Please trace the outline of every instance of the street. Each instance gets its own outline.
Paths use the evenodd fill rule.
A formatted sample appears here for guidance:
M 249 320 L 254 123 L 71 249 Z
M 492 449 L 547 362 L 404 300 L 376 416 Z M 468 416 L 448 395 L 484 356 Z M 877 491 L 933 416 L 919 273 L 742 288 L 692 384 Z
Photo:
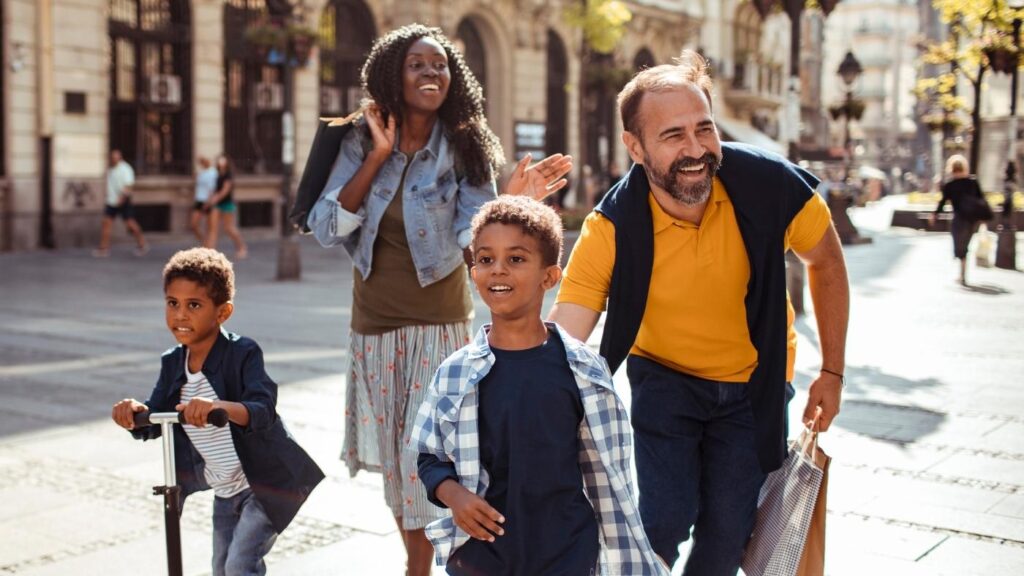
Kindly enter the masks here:
M 968 575 L 1024 573 L 1024 384 L 1024 273 L 970 265 L 968 289 L 959 285 L 949 235 L 887 227 L 898 196 L 853 211 L 850 216 L 874 243 L 846 248 L 853 293 L 843 410 L 820 444 L 833 458 L 829 481 L 826 561 L 828 574 Z M 111 404 L 125 396 L 145 400 L 158 375 L 160 353 L 175 343 L 165 327 L 160 269 L 180 244 L 157 245 L 143 258 L 132 257 L 130 245 L 121 243 L 108 259 L 92 259 L 87 249 L 0 254 L 0 540 L 0 573 L 30 576 L 82 574 L 128 575 L 165 573 L 162 506 L 150 488 L 162 483 L 161 444 L 136 442 L 109 419 Z M 268 372 L 280 385 L 278 411 L 295 436 L 328 475 L 268 556 L 269 572 L 276 575 L 403 574 L 405 553 L 383 498 L 379 475 L 363 473 L 352 479 L 338 457 L 341 450 L 352 270 L 342 249 L 324 250 L 308 237 L 302 240 L 302 281 L 275 283 L 276 242 L 254 241 L 249 259 L 236 263 L 238 293 L 228 329 L 254 338 L 265 351 Z M 189 497 L 182 519 L 185 574 L 209 574 L 212 493 Z M 800 339 L 791 420 L 799 421 L 807 387 L 819 367 L 812 303 L 807 297 L 808 315 L 796 321 Z M 628 400 L 629 392 L 623 369 L 616 377 L 617 390 Z M 476 327 L 487 319 L 487 311 L 477 297 Z

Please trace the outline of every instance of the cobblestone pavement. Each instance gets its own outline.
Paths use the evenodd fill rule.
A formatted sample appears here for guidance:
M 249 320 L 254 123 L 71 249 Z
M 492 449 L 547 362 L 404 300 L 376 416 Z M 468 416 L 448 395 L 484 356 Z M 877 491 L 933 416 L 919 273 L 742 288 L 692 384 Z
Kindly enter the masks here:
M 856 211 L 855 221 L 875 242 L 846 249 L 854 292 L 843 412 L 821 444 L 834 459 L 830 475 L 827 561 L 829 574 L 1024 574 L 1024 346 L 1019 335 L 1024 318 L 1024 274 L 996 269 L 971 269 L 972 288 L 957 286 L 948 235 L 887 229 L 890 212 L 899 198 Z M 111 403 L 125 396 L 146 397 L 156 377 L 158 353 L 173 343 L 164 326 L 159 275 L 162 264 L 178 246 L 163 245 L 139 260 L 119 246 L 110 259 L 94 260 L 83 250 L 0 255 L 0 536 L 0 574 L 48 575 L 85 574 L 163 574 L 165 562 L 161 500 L 150 489 L 163 479 L 159 444 L 134 442 L 108 420 Z M 280 384 L 279 411 L 297 438 L 329 475 L 267 558 L 272 575 L 403 574 L 403 549 L 383 500 L 379 476 L 363 473 L 352 479 L 339 460 L 351 274 L 345 255 L 303 242 L 303 279 L 297 283 L 273 282 L 276 244 L 257 241 L 248 260 L 237 263 L 239 292 L 229 329 L 254 337 L 265 350 L 268 370 Z M 182 519 L 185 574 L 209 574 L 211 495 L 189 497 Z M 801 340 L 792 417 L 798 418 L 818 362 L 813 309 L 796 323 Z M 628 400 L 628 384 L 621 372 L 616 379 L 621 394 Z M 477 325 L 488 316 L 478 301 Z

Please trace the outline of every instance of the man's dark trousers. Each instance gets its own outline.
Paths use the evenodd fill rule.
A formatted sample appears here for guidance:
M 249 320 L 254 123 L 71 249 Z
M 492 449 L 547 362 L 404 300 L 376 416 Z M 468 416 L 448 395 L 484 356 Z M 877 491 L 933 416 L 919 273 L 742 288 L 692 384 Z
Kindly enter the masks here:
M 689 538 L 692 526 L 694 539 L 684 572 L 685 576 L 723 576 L 736 574 L 743 551 L 754 526 L 758 495 L 765 478 L 760 466 L 756 449 L 753 414 L 748 397 L 749 386 L 745 383 L 723 383 L 688 376 L 645 358 L 632 355 L 627 359 L 627 371 L 632 393 L 631 419 L 635 437 L 640 511 L 644 528 L 655 552 L 671 565 L 679 558 L 678 545 Z

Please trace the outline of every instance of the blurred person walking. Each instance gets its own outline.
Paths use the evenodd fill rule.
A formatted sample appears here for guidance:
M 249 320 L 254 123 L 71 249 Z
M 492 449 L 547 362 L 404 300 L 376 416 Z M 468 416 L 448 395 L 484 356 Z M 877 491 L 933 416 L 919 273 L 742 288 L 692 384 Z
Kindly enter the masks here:
M 990 219 L 992 215 L 977 180 L 970 175 L 968 160 L 963 156 L 958 154 L 950 157 L 946 163 L 946 171 L 951 178 L 941 186 L 942 197 L 930 219 L 931 226 L 935 225 L 938 216 L 943 210 L 947 202 L 952 205 L 953 217 L 950 229 L 953 241 L 954 255 L 959 261 L 960 270 L 959 281 L 962 285 L 967 286 L 966 273 L 969 244 L 981 221 Z
M 209 222 L 209 215 L 212 209 L 205 204 L 217 188 L 218 172 L 209 159 L 201 155 L 196 161 L 200 169 L 196 177 L 194 202 L 190 217 L 189 227 L 200 243 L 205 243 L 208 233 L 200 228 L 204 217 L 207 221 L 207 229 Z
M 247 255 L 247 247 L 237 227 L 236 220 L 237 207 L 233 197 L 234 186 L 232 165 L 228 157 L 223 154 L 217 157 L 216 164 L 217 178 L 213 195 L 205 202 L 204 207 L 211 210 L 208 220 L 208 230 L 205 243 L 206 247 L 216 249 L 218 238 L 219 227 L 222 223 L 225 233 L 233 240 L 236 250 L 236 259 L 245 259 Z
M 149 250 L 141 228 L 134 217 L 134 210 L 131 201 L 132 188 L 135 182 L 134 172 L 131 166 L 123 159 L 121 151 L 113 148 L 110 153 L 107 175 L 107 191 L 99 245 L 97 249 L 93 250 L 92 255 L 99 258 L 108 257 L 110 252 L 111 235 L 114 221 L 119 215 L 123 220 L 127 230 L 133 235 L 137 243 L 134 253 L 137 257 L 145 255 Z

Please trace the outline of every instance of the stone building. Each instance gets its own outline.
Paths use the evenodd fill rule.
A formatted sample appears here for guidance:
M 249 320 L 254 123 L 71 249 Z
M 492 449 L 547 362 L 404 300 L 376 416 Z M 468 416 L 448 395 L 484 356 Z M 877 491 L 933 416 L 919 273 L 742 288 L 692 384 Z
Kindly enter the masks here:
M 104 198 L 106 159 L 110 148 L 119 148 L 138 173 L 134 201 L 139 221 L 152 239 L 185 237 L 196 157 L 226 153 L 235 163 L 240 225 L 247 236 L 272 236 L 278 232 L 283 153 L 288 154 L 283 65 L 260 61 L 245 39 L 245 28 L 265 10 L 265 0 L 0 0 L 0 61 L 0 250 L 94 245 Z M 489 120 L 511 160 L 521 153 L 569 152 L 602 173 L 615 164 L 626 166 L 613 100 L 617 87 L 587 91 L 588 98 L 580 98 L 580 82 L 600 84 L 603 69 L 631 70 L 668 61 L 684 47 L 703 50 L 714 62 L 718 85 L 716 114 L 727 137 L 775 147 L 787 68 L 788 24 L 785 19 L 753 20 L 749 2 L 642 0 L 628 3 L 634 16 L 613 56 L 590 60 L 592 73 L 581 73 L 581 32 L 567 23 L 563 12 L 569 0 L 461 0 L 425 2 L 402 0 L 306 0 L 294 3 L 305 23 L 320 30 L 321 44 L 305 67 L 294 69 L 293 127 L 296 181 L 321 115 L 335 116 L 354 109 L 359 98 L 358 71 L 374 38 L 383 32 L 413 21 L 439 26 L 460 45 L 484 87 Z M 580 117 L 589 119 L 581 135 Z

